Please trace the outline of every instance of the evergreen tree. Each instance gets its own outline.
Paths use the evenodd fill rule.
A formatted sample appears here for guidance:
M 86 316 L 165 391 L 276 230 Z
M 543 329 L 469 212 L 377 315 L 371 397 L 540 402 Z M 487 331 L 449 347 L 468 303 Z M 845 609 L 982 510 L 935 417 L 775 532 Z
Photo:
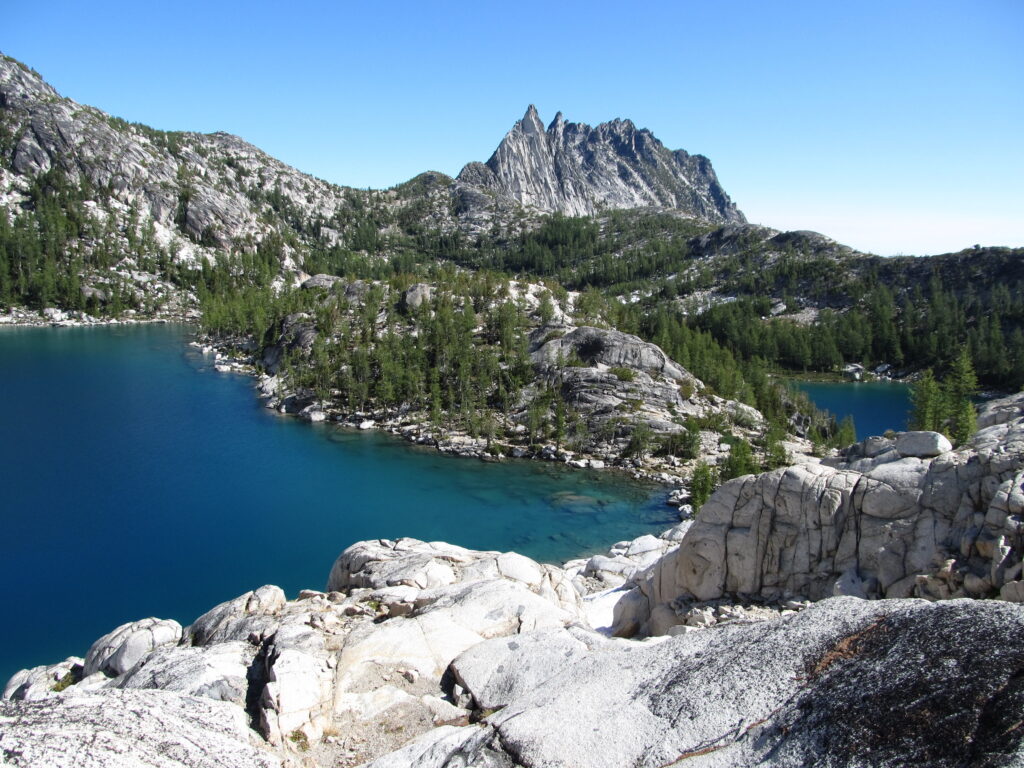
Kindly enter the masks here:
M 718 483 L 717 472 L 704 461 L 700 461 L 695 467 L 690 482 L 691 502 L 695 512 L 700 510 L 704 503 L 708 500 Z
M 730 451 L 720 468 L 720 478 L 723 482 L 744 475 L 756 473 L 759 468 L 753 457 L 752 448 L 749 442 L 742 438 L 732 438 Z
M 838 425 L 834 438 L 832 442 L 836 447 L 846 447 L 856 442 L 856 430 L 852 415 L 847 415 Z
M 937 381 L 934 376 L 933 371 L 929 368 L 922 373 L 920 378 L 911 388 L 911 398 L 912 408 L 909 420 L 910 427 L 915 430 L 936 431 L 942 431 L 947 412 L 944 396 Z
M 967 441 L 976 429 L 976 415 L 972 400 L 978 389 L 978 381 L 967 349 L 962 347 L 943 382 L 942 388 L 947 408 L 949 423 L 948 436 L 958 445 Z

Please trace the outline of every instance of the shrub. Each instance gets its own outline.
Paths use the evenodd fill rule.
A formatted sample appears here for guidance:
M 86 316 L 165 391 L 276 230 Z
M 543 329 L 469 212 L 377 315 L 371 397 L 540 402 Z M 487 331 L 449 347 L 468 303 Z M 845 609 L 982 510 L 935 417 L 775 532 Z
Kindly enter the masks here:
M 611 374 L 612 372 L 620 381 L 627 382 L 631 382 L 635 380 L 636 372 L 631 368 L 619 366 L 609 368 Z
M 61 692 L 77 682 L 75 675 L 73 671 L 68 671 L 63 677 L 52 686 L 51 690 L 55 692 Z
M 296 729 L 289 734 L 288 739 L 294 744 L 298 751 L 303 752 L 307 752 L 310 747 L 309 741 L 306 733 L 300 730 Z
M 697 457 L 700 450 L 700 430 L 687 428 L 683 432 L 666 435 L 659 443 L 655 451 L 655 456 L 675 456 L 684 460 L 689 460 Z

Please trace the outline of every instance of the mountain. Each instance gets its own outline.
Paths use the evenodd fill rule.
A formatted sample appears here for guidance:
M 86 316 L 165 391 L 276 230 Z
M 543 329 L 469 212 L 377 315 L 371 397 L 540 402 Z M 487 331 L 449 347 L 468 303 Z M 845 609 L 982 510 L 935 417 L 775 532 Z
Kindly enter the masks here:
M 456 178 L 428 171 L 388 190 L 361 190 L 334 185 L 290 167 L 233 135 L 162 131 L 130 123 L 60 96 L 39 74 L 14 59 L 0 56 L 0 211 L 0 319 L 42 323 L 39 312 L 50 307 L 108 317 L 133 309 L 151 317 L 196 313 L 202 297 L 255 287 L 279 292 L 318 273 L 364 280 L 437 283 L 437 268 L 488 271 L 547 283 L 558 290 L 598 292 L 605 309 L 589 313 L 591 320 L 667 343 L 669 321 L 707 332 L 726 349 L 713 366 L 692 372 L 728 398 L 745 391 L 738 377 L 724 374 L 731 356 L 790 368 L 835 371 L 845 363 L 892 364 L 905 371 L 947 366 L 959 345 L 967 345 L 986 385 L 1016 388 L 1024 378 L 1024 249 L 978 248 L 944 256 L 884 259 L 855 251 L 815 232 L 783 232 L 748 224 L 719 183 L 707 158 L 665 148 L 650 132 L 622 119 L 592 127 L 555 118 L 546 130 L 532 106 L 485 163 L 468 163 Z M 682 354 L 683 330 L 670 354 Z
M 427 173 L 387 191 L 358 190 L 327 183 L 278 161 L 238 137 L 224 133 L 167 132 L 128 122 L 61 96 L 34 71 L 8 56 L 0 59 L 0 139 L 4 171 L 0 185 L 7 205 L 22 202 L 31 180 L 49 172 L 59 174 L 118 219 L 126 208 L 154 223 L 164 243 L 191 261 L 200 251 L 188 243 L 214 249 L 251 249 L 274 233 L 288 241 L 281 266 L 301 269 L 302 259 L 287 260 L 293 251 L 318 245 L 366 251 L 368 228 L 393 236 L 427 231 L 479 233 L 479 205 L 466 204 L 478 195 L 507 222 L 513 217 L 535 223 L 539 214 L 554 212 L 587 216 L 601 210 L 652 206 L 683 213 L 707 222 L 744 221 L 719 184 L 707 158 L 667 150 L 650 133 L 618 120 L 593 128 L 556 119 L 545 135 L 534 108 L 514 126 L 487 164 L 469 163 L 455 182 L 443 174 Z
M 572 216 L 591 216 L 606 210 L 655 207 L 682 212 L 706 221 L 744 223 L 746 219 L 720 185 L 708 158 L 668 149 L 648 130 L 638 128 L 629 120 L 616 120 L 595 126 L 565 121 L 560 111 L 545 131 L 535 106 L 531 105 L 486 163 L 467 163 L 457 178 L 457 188 L 470 208 L 491 203 L 488 197 L 507 204 L 513 203 L 545 213 L 559 213 Z

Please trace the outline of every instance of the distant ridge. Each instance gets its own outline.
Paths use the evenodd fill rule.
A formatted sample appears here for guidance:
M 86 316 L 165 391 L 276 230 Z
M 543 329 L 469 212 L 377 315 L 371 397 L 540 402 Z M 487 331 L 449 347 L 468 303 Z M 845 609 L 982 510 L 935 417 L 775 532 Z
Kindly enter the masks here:
M 468 163 L 456 179 L 464 188 L 484 193 L 485 198 L 500 198 L 547 213 L 557 212 L 575 216 L 594 215 L 602 210 L 653 207 L 677 210 L 713 223 L 746 223 L 745 218 L 719 183 L 710 161 L 704 156 L 669 150 L 649 130 L 637 128 L 631 121 L 618 119 L 595 126 L 565 121 L 560 111 L 545 131 L 535 106 L 530 105 L 522 119 L 518 120 L 486 163 Z

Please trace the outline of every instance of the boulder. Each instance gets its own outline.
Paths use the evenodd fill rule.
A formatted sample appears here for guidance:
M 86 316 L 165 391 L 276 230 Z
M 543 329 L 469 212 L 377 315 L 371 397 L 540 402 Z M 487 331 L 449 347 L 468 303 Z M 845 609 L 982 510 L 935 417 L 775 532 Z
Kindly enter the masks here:
M 429 303 L 432 299 L 433 295 L 433 288 L 429 285 L 425 283 L 417 283 L 408 288 L 402 295 L 402 302 L 404 307 L 411 310 L 419 308 L 425 302 Z
M 286 605 L 285 595 L 278 586 L 266 585 L 257 590 L 246 593 L 232 600 L 220 604 L 198 618 L 183 632 L 187 641 L 194 646 L 203 646 L 232 641 L 268 637 L 274 633 L 279 623 L 279 618 Z
M 144 657 L 157 648 L 178 643 L 182 636 L 182 627 L 176 621 L 150 618 L 125 624 L 96 640 L 90 648 L 84 660 L 83 676 L 87 677 L 97 672 L 103 672 L 112 678 L 125 673 Z
M 337 283 L 342 281 L 342 278 L 334 275 L 322 274 L 317 274 L 307 279 L 302 283 L 301 287 L 308 290 L 313 289 L 331 289 Z
M 927 431 L 912 431 L 900 433 L 896 438 L 895 449 L 902 457 L 932 458 L 953 449 L 952 445 L 948 439 L 940 433 Z
M 570 614 L 578 615 L 580 608 L 579 595 L 571 583 L 571 576 L 556 566 L 539 564 L 517 553 L 502 553 L 470 550 L 442 542 L 423 542 L 409 537 L 396 540 L 380 540 L 359 542 L 344 550 L 334 563 L 328 581 L 327 590 L 338 591 L 359 587 L 377 589 L 405 585 L 421 590 L 430 590 L 454 584 L 478 581 L 501 580 L 522 584 L 530 591 Z

